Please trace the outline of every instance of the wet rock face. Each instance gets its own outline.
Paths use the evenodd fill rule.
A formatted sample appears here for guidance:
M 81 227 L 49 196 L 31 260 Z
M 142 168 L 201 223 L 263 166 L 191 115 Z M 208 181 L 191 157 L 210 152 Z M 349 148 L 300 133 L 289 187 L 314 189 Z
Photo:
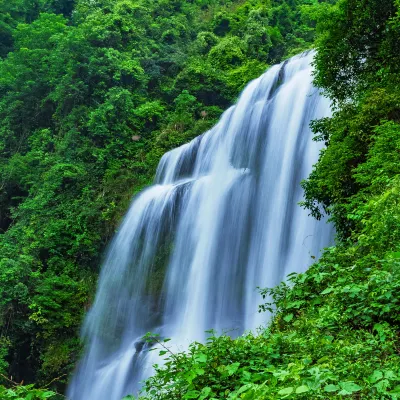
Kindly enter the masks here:
M 140 353 L 145 345 L 147 343 L 144 341 L 138 341 L 134 343 L 135 348 L 137 353 Z

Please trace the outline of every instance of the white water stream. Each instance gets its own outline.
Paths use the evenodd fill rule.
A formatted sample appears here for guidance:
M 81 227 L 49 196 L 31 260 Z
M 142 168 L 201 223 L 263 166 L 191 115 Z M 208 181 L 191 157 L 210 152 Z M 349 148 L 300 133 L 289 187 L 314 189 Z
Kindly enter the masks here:
M 184 348 L 193 340 L 204 341 L 207 329 L 232 330 L 237 335 L 248 329 L 254 329 L 266 322 L 267 315 L 258 313 L 258 305 L 262 302 L 256 287 L 271 287 L 282 281 L 290 272 L 302 272 L 331 240 L 333 230 L 323 221 L 317 222 L 297 204 L 302 198 L 301 180 L 307 177 L 318 157 L 320 146 L 311 140 L 310 120 L 330 115 L 329 102 L 312 86 L 311 65 L 313 53 L 306 53 L 273 67 L 245 88 L 237 104 L 225 112 L 216 126 L 191 142 L 164 155 L 159 165 L 154 185 L 135 198 L 108 252 L 101 274 L 96 299 L 85 323 L 83 332 L 87 342 L 86 352 L 70 385 L 69 398 L 73 400 L 120 400 L 124 395 L 137 391 L 140 381 L 150 374 L 156 351 L 148 353 L 140 338 L 148 331 L 156 332 Z

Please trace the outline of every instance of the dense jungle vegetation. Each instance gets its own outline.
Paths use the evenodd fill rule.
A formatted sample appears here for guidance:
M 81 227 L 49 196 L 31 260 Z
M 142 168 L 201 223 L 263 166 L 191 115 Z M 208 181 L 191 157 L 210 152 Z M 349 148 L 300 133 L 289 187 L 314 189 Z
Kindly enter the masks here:
M 305 190 L 304 206 L 318 219 L 323 211 L 329 213 L 338 233 L 337 245 L 326 250 L 322 258 L 304 274 L 290 276 L 288 282 L 262 292 L 267 301 L 260 309 L 276 312 L 269 329 L 233 340 L 225 336 L 212 336 L 207 344 L 194 343 L 187 353 L 169 354 L 167 362 L 145 386 L 142 399 L 324 399 L 329 398 L 400 399 L 400 207 L 400 2 L 391 0 L 343 0 L 327 2 L 308 0 L 191 0 L 51 0 L 0 0 L 0 374 L 0 398 L 23 399 L 57 398 L 53 391 L 62 391 L 81 349 L 78 338 L 80 322 L 93 297 L 101 256 L 133 194 L 151 182 L 158 161 L 165 151 L 184 143 L 209 128 L 232 102 L 246 83 L 274 63 L 310 47 L 317 47 L 315 83 L 334 101 L 334 116 L 313 123 L 316 138 L 327 145 L 309 178 L 302 183 Z M 16 385 L 23 381 L 45 389 Z

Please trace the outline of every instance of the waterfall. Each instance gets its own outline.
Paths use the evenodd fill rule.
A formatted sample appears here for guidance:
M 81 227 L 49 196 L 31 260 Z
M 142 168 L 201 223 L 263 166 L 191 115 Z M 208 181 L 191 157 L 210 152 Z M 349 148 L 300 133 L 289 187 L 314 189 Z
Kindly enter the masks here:
M 83 333 L 86 340 L 86 351 L 69 388 L 69 398 L 73 400 L 119 400 L 126 394 L 137 392 L 140 381 L 149 375 L 156 352 L 148 352 L 140 337 L 149 331 L 168 337 L 183 350 L 192 340 L 205 341 L 207 329 L 230 330 L 233 336 L 266 323 L 267 315 L 258 313 L 258 305 L 262 302 L 256 287 L 271 287 L 279 283 L 291 272 L 303 272 L 322 248 L 330 243 L 333 232 L 326 222 L 313 220 L 298 204 L 302 197 L 301 180 L 307 177 L 318 157 L 320 145 L 311 140 L 310 120 L 330 115 L 329 103 L 312 84 L 312 52 L 307 52 L 272 68 L 245 88 L 237 103 L 225 112 L 216 126 L 187 144 L 165 154 L 159 164 L 154 184 L 135 198 L 109 249 L 102 269 L 96 298 L 84 324 Z

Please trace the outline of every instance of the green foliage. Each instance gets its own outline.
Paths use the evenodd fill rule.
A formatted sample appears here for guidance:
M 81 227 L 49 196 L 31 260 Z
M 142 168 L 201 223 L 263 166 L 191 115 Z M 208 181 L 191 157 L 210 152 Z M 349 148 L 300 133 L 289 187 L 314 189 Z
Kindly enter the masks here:
M 281 326 L 274 326 L 256 336 L 249 334 L 233 340 L 227 336 L 211 336 L 207 344 L 192 343 L 187 353 L 172 354 L 162 349 L 159 354 L 166 356 L 165 366 L 156 368 L 156 376 L 147 380 L 140 399 L 228 399 L 335 398 L 356 393 L 363 398 L 369 399 L 384 398 L 396 398 L 400 380 L 399 359 L 393 346 L 397 344 L 396 334 L 385 326 L 376 326 L 373 333 L 357 331 L 342 332 L 339 321 L 332 323 L 333 318 L 326 318 L 328 314 L 319 312 L 312 315 L 303 312 L 297 316 L 295 320 L 279 317 L 275 322 Z
M 51 391 L 39 389 L 35 389 L 33 385 L 23 386 L 15 386 L 9 390 L 5 387 L 0 385 L 0 398 L 4 400 L 40 400 L 45 399 L 56 400 L 61 398 Z
M 357 0 L 341 0 L 335 6 L 323 10 L 319 26 L 320 35 L 318 43 L 317 70 L 316 81 L 335 101 L 342 102 L 352 96 L 353 102 L 365 89 L 369 90 L 371 86 L 380 86 L 393 78 L 397 81 L 396 72 L 398 70 L 399 52 L 398 36 L 400 27 L 398 17 L 398 2 L 391 0 L 381 2 L 374 0 L 355 1 Z
M 321 140 L 330 145 L 322 153 L 319 161 L 309 178 L 303 184 L 305 191 L 305 200 L 303 204 L 316 216 L 320 216 L 321 208 L 330 213 L 339 234 L 343 238 L 351 236 L 352 231 L 360 229 L 357 218 L 354 218 L 354 211 L 372 195 L 381 193 L 392 178 L 398 174 L 398 169 L 394 166 L 398 161 L 398 136 L 400 129 L 400 118 L 399 103 L 400 99 L 398 47 L 398 34 L 400 27 L 398 16 L 399 4 L 393 1 L 388 1 L 383 4 L 373 1 L 366 1 L 356 4 L 352 1 L 340 1 L 337 5 L 320 10 L 319 38 L 317 42 L 318 52 L 316 59 L 316 82 L 330 97 L 336 106 L 333 117 L 315 123 L 316 140 Z
M 211 49 L 209 56 L 211 64 L 215 66 L 220 69 L 228 68 L 239 65 L 244 61 L 245 57 L 243 45 L 242 41 L 237 37 L 232 36 L 221 39 L 218 44 Z

